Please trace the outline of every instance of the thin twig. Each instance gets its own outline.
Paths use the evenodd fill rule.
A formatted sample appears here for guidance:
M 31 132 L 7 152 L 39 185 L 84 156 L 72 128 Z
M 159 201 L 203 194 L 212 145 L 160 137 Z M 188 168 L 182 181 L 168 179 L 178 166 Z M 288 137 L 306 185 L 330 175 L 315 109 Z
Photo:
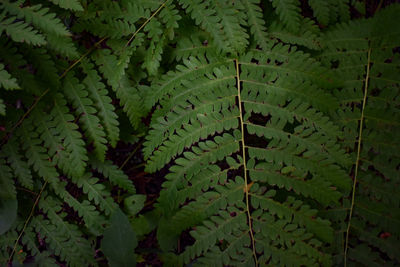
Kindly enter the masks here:
M 348 224 L 346 232 L 345 246 L 344 257 L 344 266 L 346 267 L 347 265 L 347 256 L 349 241 L 349 234 L 351 225 L 351 221 L 353 213 L 355 200 L 355 196 L 357 181 L 358 172 L 360 159 L 361 148 L 363 128 L 363 124 L 365 107 L 366 103 L 368 90 L 368 86 L 370 71 L 371 64 L 370 60 L 371 56 L 371 47 L 368 51 L 367 68 L 366 78 L 365 79 L 364 94 L 361 113 L 359 131 L 359 135 L 357 149 L 357 156 L 355 165 L 355 169 L 353 185 L 352 190 L 352 197 L 350 210 L 349 215 Z
M 33 205 L 30 213 L 26 221 L 25 222 L 24 226 L 19 235 L 17 239 L 14 244 L 13 249 L 10 255 L 8 262 L 11 263 L 12 258 L 18 244 L 24 232 L 28 225 L 28 224 L 34 213 L 34 211 L 44 190 L 47 184 L 47 180 L 43 185 L 40 191 L 35 200 L 34 205 Z
M 140 147 L 143 143 L 143 140 L 138 143 L 138 144 L 133 150 L 123 163 L 119 168 L 121 171 L 123 168 L 129 161 L 136 152 Z

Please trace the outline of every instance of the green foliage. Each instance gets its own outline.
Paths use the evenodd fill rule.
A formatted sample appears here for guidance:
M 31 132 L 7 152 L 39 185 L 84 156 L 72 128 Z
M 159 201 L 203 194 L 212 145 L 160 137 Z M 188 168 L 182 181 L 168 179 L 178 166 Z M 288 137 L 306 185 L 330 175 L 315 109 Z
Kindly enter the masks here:
M 5 0 L 0 3 L 0 220 L 0 265 L 32 264 L 37 266 L 130 266 L 156 258 L 166 266 L 359 266 L 395 266 L 400 264 L 400 223 L 399 171 L 400 31 L 397 26 L 400 6 L 384 1 L 376 6 L 355 1 L 244 0 L 152 1 Z
M 136 256 L 133 252 L 137 245 L 137 240 L 135 232 L 133 231 L 128 219 L 121 210 L 117 210 L 111 217 L 111 226 L 104 231 L 104 237 L 102 243 L 102 249 L 108 260 L 110 266 L 119 266 L 123 267 L 134 266 Z

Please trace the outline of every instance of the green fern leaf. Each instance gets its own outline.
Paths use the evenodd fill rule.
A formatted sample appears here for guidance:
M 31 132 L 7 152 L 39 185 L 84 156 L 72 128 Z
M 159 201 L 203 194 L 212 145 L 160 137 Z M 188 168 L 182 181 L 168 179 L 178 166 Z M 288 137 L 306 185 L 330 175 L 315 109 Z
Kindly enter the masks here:
M 329 1 L 323 1 L 313 0 L 309 0 L 308 3 L 312 9 L 313 11 L 314 16 L 318 21 L 319 22 L 324 25 L 328 25 L 329 24 L 330 16 L 330 11 L 331 7 Z
M 265 25 L 265 22 L 263 18 L 263 14 L 261 8 L 259 7 L 260 1 L 258 0 L 242 0 L 242 4 L 244 5 L 246 11 L 247 17 L 247 23 L 250 27 L 250 31 L 254 36 L 254 38 L 257 44 L 258 45 L 263 49 L 268 49 L 267 43 L 269 42 L 267 33 L 267 29 Z
M 134 186 L 132 182 L 126 174 L 110 161 L 107 160 L 103 162 L 98 161 L 96 158 L 90 158 L 90 163 L 94 169 L 101 173 L 110 180 L 110 182 L 114 185 L 116 185 L 123 189 L 127 190 L 130 194 L 134 194 L 136 191 Z
M 48 13 L 49 8 L 42 8 L 42 5 L 38 5 L 21 7 L 19 2 L 11 3 L 6 0 L 2 1 L 2 7 L 9 13 L 15 16 L 19 19 L 24 19 L 26 23 L 31 23 L 31 24 L 45 33 L 49 33 L 61 36 L 66 36 L 70 34 L 59 18 L 56 18 L 56 14 L 52 13 Z
M 99 119 L 96 115 L 96 110 L 93 106 L 92 100 L 88 97 L 88 93 L 83 86 L 72 74 L 68 74 L 65 78 L 64 83 L 64 93 L 68 98 L 76 110 L 76 114 L 80 117 L 80 121 L 84 130 L 90 141 L 94 144 L 96 155 L 101 161 L 104 161 L 107 149 L 106 144 L 105 133 L 103 127 L 100 123 Z
M 83 11 L 83 8 L 81 4 L 78 0 L 48 0 L 55 4 L 61 7 L 61 8 L 68 9 L 74 11 Z
M 55 224 L 48 220 L 43 218 L 43 216 L 39 216 L 32 218 L 31 224 L 40 235 L 46 237 L 46 242 L 48 242 L 50 248 L 56 255 L 60 256 L 60 259 L 67 262 L 69 266 L 77 266 L 88 265 L 88 256 L 91 258 L 91 262 L 93 262 L 93 257 L 90 257 L 90 255 L 84 255 L 83 254 L 84 258 L 80 257 L 75 257 L 75 253 L 79 253 L 80 249 L 84 248 L 80 245 L 83 240 L 80 242 L 74 239 L 70 239 L 62 233 L 58 233 L 58 226 L 62 226 L 59 224 Z M 70 232 L 74 228 L 70 225 L 64 223 Z
M 83 81 L 86 87 L 89 92 L 89 96 L 94 103 L 98 111 L 99 116 L 102 120 L 103 125 L 107 132 L 107 136 L 109 140 L 112 147 L 115 147 L 117 142 L 119 138 L 119 130 L 118 126 L 119 124 L 117 120 L 118 116 L 116 115 L 114 106 L 111 103 L 111 99 L 108 95 L 108 92 L 103 83 L 101 83 L 101 78 L 93 68 L 93 64 L 89 63 L 84 63 L 82 67 L 87 75 Z
M 42 120 L 43 116 L 38 113 L 37 122 L 42 123 L 42 126 L 38 125 L 38 130 L 41 134 L 41 138 L 49 149 L 49 153 L 52 155 L 54 160 L 66 175 L 74 177 L 83 175 L 86 166 L 86 162 L 88 159 L 85 144 L 82 139 L 82 136 L 78 130 L 78 126 L 73 122 L 75 118 L 70 114 L 66 104 L 68 103 L 63 99 L 61 94 L 57 94 L 54 99 L 54 106 L 50 113 L 48 120 Z M 49 143 L 54 137 L 62 140 L 55 140 L 52 145 Z
M 19 137 L 22 144 L 22 148 L 26 151 L 25 155 L 28 160 L 28 164 L 32 166 L 35 171 L 46 181 L 53 185 L 57 185 L 59 175 L 55 167 L 55 165 L 47 153 L 46 149 L 41 146 L 41 141 L 37 132 L 35 132 L 33 126 L 32 121 L 26 119 L 24 123 L 18 132 Z
M 46 44 L 46 41 L 43 35 L 41 35 L 38 31 L 34 29 L 26 23 L 22 21 L 15 21 L 17 17 L 13 17 L 5 18 L 4 13 L 0 15 L 0 35 L 5 31 L 8 36 L 10 36 L 13 41 L 18 42 L 25 42 L 29 44 L 37 45 L 38 46 Z
M 300 12 L 301 12 L 299 5 L 300 4 L 298 0 L 269 0 L 272 2 L 272 6 L 275 8 L 275 12 L 277 13 L 288 29 L 290 31 L 295 32 L 299 30 L 300 28 L 301 16 Z
M 109 191 L 105 189 L 104 185 L 98 182 L 99 179 L 93 177 L 89 174 L 85 174 L 84 176 L 77 178 L 73 178 L 73 182 L 77 184 L 78 187 L 82 188 L 84 193 L 88 195 L 88 199 L 92 201 L 97 205 L 99 205 L 100 209 L 104 211 L 106 215 L 110 215 L 116 208 L 116 204 L 111 197 Z
M 3 155 L 7 158 L 7 162 L 9 163 L 13 170 L 15 176 L 21 185 L 33 191 L 33 180 L 31 172 L 28 165 L 25 160 L 22 156 L 17 149 L 18 149 L 18 145 L 15 139 L 7 141 L 9 142 L 3 147 L 1 151 Z
M 11 90 L 18 89 L 20 88 L 15 78 L 14 78 L 4 69 L 4 65 L 0 63 L 0 86 L 7 90 Z
M 69 255 L 64 255 L 67 261 L 67 262 L 76 261 L 92 265 L 96 265 L 96 263 L 91 255 L 94 252 L 89 241 L 82 235 L 77 226 L 69 223 L 65 221 L 66 213 L 62 212 L 61 203 L 54 199 L 49 196 L 41 199 L 39 203 L 39 208 L 43 210 L 46 214 L 51 224 L 55 226 L 57 230 L 57 237 L 61 238 L 68 242 L 67 244 L 64 244 L 64 250 L 66 247 L 70 249 L 69 253 L 72 253 Z M 63 254 L 60 250 L 60 257 L 63 257 Z M 75 264 L 72 262 L 71 266 Z

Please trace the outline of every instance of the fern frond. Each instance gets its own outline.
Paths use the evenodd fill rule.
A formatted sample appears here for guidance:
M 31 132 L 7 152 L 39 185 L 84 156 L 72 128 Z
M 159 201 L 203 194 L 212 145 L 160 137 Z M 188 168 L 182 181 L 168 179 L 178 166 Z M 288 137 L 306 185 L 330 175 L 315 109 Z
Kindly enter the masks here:
M 179 62 L 183 59 L 192 57 L 197 58 L 201 56 L 207 55 L 207 57 L 216 58 L 217 54 L 215 51 L 215 47 L 208 40 L 203 42 L 201 41 L 200 36 L 193 35 L 189 38 L 185 36 L 177 40 L 177 46 L 174 50 L 173 57 Z
M 119 124 L 117 120 L 118 116 L 116 115 L 114 106 L 111 103 L 111 99 L 108 95 L 108 92 L 105 86 L 101 81 L 101 78 L 98 74 L 93 68 L 93 64 L 89 63 L 86 63 L 81 65 L 86 75 L 87 75 L 83 81 L 86 87 L 89 92 L 89 96 L 94 103 L 98 111 L 98 113 L 107 132 L 107 136 L 109 140 L 112 147 L 115 147 L 116 143 L 119 138 L 119 130 L 118 126 Z
M 84 193 L 87 194 L 89 200 L 94 201 L 95 205 L 99 205 L 100 209 L 104 211 L 106 215 L 110 215 L 116 208 L 116 204 L 110 196 L 110 192 L 106 189 L 104 185 L 100 183 L 98 183 L 99 179 L 94 177 L 93 177 L 88 173 L 78 178 L 73 178 L 73 182 L 77 184 L 78 187 L 82 188 Z
M 270 0 L 272 3 L 272 5 L 275 9 L 275 11 L 288 29 L 289 31 L 294 32 L 298 31 L 300 29 L 301 15 L 301 10 L 299 6 L 299 4 L 300 4 L 298 0 Z
M 28 159 L 28 164 L 32 166 L 35 171 L 46 181 L 53 185 L 57 185 L 59 175 L 55 167 L 55 165 L 47 153 L 46 149 L 41 146 L 41 141 L 38 134 L 35 130 L 33 124 L 31 120 L 25 120 L 23 126 L 22 124 L 17 133 L 19 137 L 22 144 L 22 147 L 25 151 L 26 158 Z
M 101 215 L 94 205 L 87 200 L 80 201 L 73 197 L 70 193 L 63 189 L 57 188 L 55 190 L 57 195 L 61 197 L 70 207 L 74 209 L 83 220 L 87 229 L 96 236 L 98 236 L 102 234 L 104 230 L 104 226 L 107 222 L 103 215 Z M 64 187 L 65 185 L 59 185 Z
M 175 88 L 171 94 L 171 98 L 166 101 L 161 101 L 162 108 L 154 112 L 154 121 L 158 123 L 156 129 L 150 131 L 145 144 L 144 155 L 146 158 L 165 140 L 174 134 L 181 126 L 197 119 L 197 114 L 210 112 L 215 113 L 234 105 L 235 97 L 235 93 L 232 68 L 215 68 L 213 75 L 215 75 L 214 79 L 199 78 L 190 83 L 184 82 L 182 87 Z M 209 92 L 212 87 L 212 93 Z M 188 108 L 192 106 L 194 108 Z
M 1 153 L 6 157 L 8 162 L 12 168 L 15 176 L 20 184 L 25 187 L 31 190 L 33 189 L 33 179 L 32 174 L 27 163 L 23 157 L 18 150 L 18 144 L 14 138 L 2 148 Z
M 101 162 L 95 158 L 91 158 L 90 163 L 94 169 L 95 169 L 109 179 L 112 184 L 118 186 L 123 189 L 127 190 L 130 194 L 135 194 L 136 190 L 132 182 L 126 174 L 110 161 L 108 160 Z
M 50 1 L 56 5 L 60 6 L 61 8 L 68 9 L 74 11 L 83 11 L 83 8 L 79 0 L 48 0 Z
M 150 107 L 157 103 L 163 96 L 169 94 L 175 88 L 180 86 L 184 80 L 193 80 L 204 75 L 215 68 L 224 65 L 229 62 L 233 61 L 225 59 L 220 61 L 211 62 L 209 65 L 205 57 L 201 57 L 197 58 L 192 57 L 188 60 L 184 60 L 183 63 L 185 65 L 179 65 L 176 72 L 169 72 L 163 77 L 157 83 L 152 86 L 152 92 L 149 92 L 145 101 L 147 107 Z
M 51 249 L 56 255 L 60 256 L 60 259 L 67 262 L 69 266 L 76 266 L 76 267 L 84 265 L 87 266 L 88 264 L 88 257 L 92 258 L 90 254 L 85 256 L 84 258 L 80 257 L 75 257 L 73 253 L 78 253 L 81 248 L 79 243 L 75 243 L 74 239 L 70 239 L 63 234 L 58 232 L 58 228 L 59 224 L 55 224 L 51 221 L 44 219 L 42 215 L 32 218 L 31 224 L 38 233 L 42 236 L 46 237 L 46 241 L 49 245 L 49 249 Z M 72 226 L 67 224 L 68 231 L 71 231 Z M 93 259 L 90 260 L 93 261 Z
M 11 40 L 5 41 L 0 39 L 0 43 L 1 47 L 0 52 L 0 56 L 2 59 L 10 74 L 18 80 L 18 85 L 25 91 L 33 94 L 38 95 L 42 94 L 44 90 L 42 85 L 37 80 L 34 75 L 30 72 L 28 68 L 26 67 L 29 63 L 20 51 L 19 47 Z
M 8 73 L 7 70 L 4 69 L 4 65 L 0 63 L 0 87 L 2 87 L 7 90 L 11 90 L 18 89 L 20 88 L 17 82 L 17 80 Z
M 288 31 L 280 21 L 276 22 L 275 20 L 269 27 L 268 34 L 272 37 L 277 39 L 285 43 L 302 46 L 315 50 L 321 50 L 320 30 L 311 19 L 304 18 L 300 21 L 301 25 L 299 30 L 295 32 Z
M 238 10 L 237 7 L 231 8 L 228 3 L 224 1 L 216 5 L 220 5 L 219 12 L 216 10 L 217 6 L 211 1 L 196 2 L 185 0 L 179 0 L 180 3 L 186 11 L 186 12 L 191 14 L 192 19 L 195 21 L 196 25 L 200 25 L 200 27 L 211 34 L 214 42 L 220 51 L 229 52 L 237 52 L 235 49 L 243 50 L 243 47 L 236 47 L 234 41 L 238 41 L 243 44 L 247 43 L 247 35 L 240 26 L 241 21 L 239 21 L 237 17 L 232 15 L 235 10 Z M 226 13 L 220 9 L 226 9 Z M 232 41 L 228 39 L 232 37 Z M 234 25 L 236 21 L 237 25 Z
M 100 123 L 99 119 L 96 115 L 96 109 L 92 106 L 94 105 L 92 101 L 88 96 L 88 92 L 84 87 L 72 74 L 68 74 L 64 80 L 64 85 L 63 92 L 71 102 L 74 107 L 76 111 L 77 116 L 80 116 L 80 121 L 85 132 L 90 141 L 94 144 L 96 155 L 101 161 L 104 161 L 107 149 L 106 144 L 105 133 L 103 127 Z
M 268 35 L 267 34 L 267 30 L 263 16 L 262 10 L 259 6 L 260 2 L 259 0 L 241 0 L 242 4 L 243 4 L 246 11 L 247 17 L 247 25 L 249 25 L 251 34 L 253 34 L 256 42 L 262 49 L 268 49 L 267 43 L 269 43 Z
M 54 34 L 60 36 L 66 36 L 70 35 L 68 31 L 59 18 L 56 18 L 56 14 L 52 13 L 49 13 L 49 8 L 43 7 L 39 3 L 38 5 L 21 7 L 19 2 L 14 2 L 12 3 L 7 0 L 2 1 L 2 7 L 9 13 L 19 19 L 24 19 L 26 23 L 30 23 L 38 29 L 45 33 L 49 33 Z
M 5 31 L 8 36 L 15 42 L 25 42 L 29 44 L 40 46 L 47 43 L 44 36 L 36 30 L 23 21 L 16 21 L 16 17 L 5 17 L 3 12 L 0 16 L 0 35 Z
M 69 247 L 71 251 L 69 251 L 70 255 L 64 255 L 60 250 L 60 257 L 65 257 L 67 262 L 76 261 L 78 262 L 75 264 L 97 265 L 92 256 L 94 252 L 89 241 L 82 235 L 77 226 L 69 223 L 65 221 L 66 212 L 62 212 L 61 203 L 49 196 L 41 199 L 39 203 L 39 208 L 43 210 L 46 214 L 50 222 L 50 224 L 55 226 L 57 230 L 57 236 L 67 242 L 67 244 L 64 244 L 64 249 Z M 70 263 L 71 266 L 75 265 L 74 263 Z
M 22 244 L 24 244 L 27 248 L 30 251 L 31 255 L 35 257 L 35 263 L 36 263 L 41 266 L 48 267 L 56 267 L 58 266 L 54 257 L 51 257 L 51 255 L 49 251 L 45 251 L 41 252 L 37 243 L 37 239 L 34 231 L 31 226 L 28 226 L 25 230 L 23 237 L 21 239 Z
M 198 114 L 196 121 L 191 124 L 185 125 L 184 129 L 177 130 L 176 134 L 170 137 L 149 159 L 148 165 L 145 167 L 149 171 L 153 171 L 158 170 L 175 156 L 178 154 L 182 153 L 185 148 L 189 147 L 192 143 L 206 138 L 210 135 L 237 128 L 238 126 L 238 109 L 234 109 L 232 110 L 224 110 L 220 113 L 212 114 Z
M 39 123 L 42 122 L 42 127 L 38 125 L 38 129 L 41 133 L 41 137 L 47 147 L 48 147 L 50 153 L 55 153 L 53 157 L 54 160 L 67 176 L 79 176 L 83 175 L 86 166 L 86 162 L 88 159 L 84 141 L 82 140 L 82 136 L 78 130 L 78 126 L 74 122 L 74 117 L 69 112 L 66 101 L 63 98 L 61 94 L 57 94 L 54 98 L 54 106 L 50 113 L 48 121 L 42 121 L 40 113 L 37 117 Z M 46 145 L 54 137 L 61 139 L 55 142 L 53 150 L 50 145 Z
M 246 30 L 241 26 L 246 24 L 244 18 L 243 6 L 241 5 L 240 1 L 236 2 L 224 1 L 218 1 L 213 4 L 211 8 L 215 10 L 217 17 L 221 18 L 220 23 L 222 27 L 223 32 L 225 35 L 225 43 L 230 45 L 229 49 L 232 51 L 226 50 L 234 53 L 240 53 L 244 51 L 248 44 L 248 39 L 249 37 Z
M 14 183 L 12 173 L 12 171 L 9 166 L 6 165 L 6 162 L 2 155 L 0 155 L 1 156 L 0 161 L 0 168 L 1 172 L 0 181 L 1 186 L 0 193 L 0 197 L 2 201 L 4 201 L 10 199 L 15 199 L 17 195 L 16 189 Z
M 47 34 L 46 36 L 47 44 L 48 48 L 66 57 L 73 59 L 75 59 L 79 57 L 79 52 L 78 54 L 77 49 L 71 38 L 66 36 L 59 36 L 52 34 Z

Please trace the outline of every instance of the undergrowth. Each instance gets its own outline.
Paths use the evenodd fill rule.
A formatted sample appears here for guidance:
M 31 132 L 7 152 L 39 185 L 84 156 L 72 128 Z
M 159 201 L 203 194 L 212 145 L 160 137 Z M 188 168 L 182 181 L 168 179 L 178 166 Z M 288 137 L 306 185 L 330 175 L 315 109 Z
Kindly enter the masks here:
M 184 266 L 395 266 L 400 264 L 400 196 L 397 191 L 400 181 L 400 108 L 400 36 L 399 23 L 400 5 L 393 1 L 301 0 L 205 0 L 129 1 L 49 0 L 18 1 L 2 0 L 0 7 L 0 266 L 31 264 L 35 266 L 142 266 L 151 265 Z

